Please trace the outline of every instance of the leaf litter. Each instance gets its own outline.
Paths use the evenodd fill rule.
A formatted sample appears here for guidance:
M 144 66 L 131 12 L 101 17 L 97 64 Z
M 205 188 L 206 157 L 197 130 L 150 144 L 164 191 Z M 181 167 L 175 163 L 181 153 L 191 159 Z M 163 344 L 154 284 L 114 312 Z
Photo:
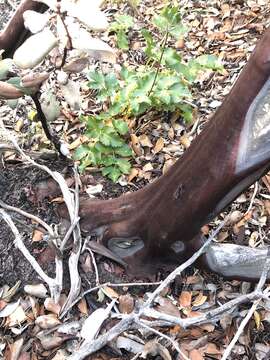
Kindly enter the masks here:
M 131 183 L 136 187 L 143 183 L 152 181 L 166 171 L 189 146 L 194 137 L 202 130 L 206 121 L 221 103 L 246 62 L 258 39 L 269 23 L 270 8 L 268 2 L 263 0 L 232 1 L 225 3 L 215 0 L 207 1 L 188 1 L 180 0 L 179 4 L 185 11 L 184 21 L 189 30 L 189 35 L 176 41 L 175 46 L 183 51 L 183 55 L 186 59 L 206 53 L 217 55 L 224 64 L 225 72 L 221 74 L 210 71 L 203 74 L 197 83 L 193 102 L 194 108 L 194 117 L 191 123 L 184 124 L 177 114 L 159 115 L 151 112 L 128 126 L 132 132 L 130 142 L 135 154 L 135 160 L 131 171 L 122 184 Z M 76 347 L 83 338 L 93 338 L 99 331 L 103 332 L 110 327 L 114 320 L 109 316 L 113 307 L 122 313 L 131 313 L 134 304 L 145 295 L 140 288 L 136 293 L 132 287 L 123 289 L 119 292 L 110 287 L 104 288 L 102 304 L 97 303 L 96 297 L 85 296 L 70 319 L 64 322 L 58 318 L 59 309 L 49 298 L 43 284 L 27 284 L 22 291 L 14 290 L 4 283 L 0 290 L 0 312 L 1 322 L 0 357 L 14 359 L 65 359 L 70 349 Z M 156 306 L 160 312 L 185 317 L 197 316 L 206 309 L 242 294 L 245 290 L 239 281 L 223 281 L 205 273 L 195 272 L 184 276 L 178 289 L 168 289 Z M 250 188 L 233 203 L 228 211 L 232 210 L 230 224 L 219 239 L 220 243 L 230 238 L 237 243 L 248 244 L 255 247 L 258 242 L 269 242 L 270 188 L 270 175 L 266 175 L 257 185 Z M 180 345 L 183 352 L 191 359 L 219 359 L 237 329 L 237 323 L 247 314 L 240 308 L 234 310 L 232 314 L 226 314 L 218 324 L 197 326 L 193 329 L 184 330 L 178 327 L 159 330 L 170 334 Z M 130 331 L 113 341 L 108 347 L 112 355 L 103 349 L 92 359 L 130 358 L 138 352 L 143 359 L 149 355 L 170 360 L 173 350 L 166 340 L 152 335 Z M 58 131 L 64 131 L 67 140 L 73 150 L 84 141 L 81 137 L 82 125 L 75 120 L 77 108 L 97 110 L 98 106 L 90 93 L 78 85 L 82 80 L 81 74 L 74 77 L 69 87 L 64 88 L 61 105 L 65 107 L 57 126 Z M 269 315 L 270 307 L 266 304 L 255 312 L 247 330 L 243 333 L 233 351 L 232 359 L 262 359 L 270 352 L 269 323 Z M 119 11 L 123 13 L 133 13 L 136 21 L 130 36 L 130 50 L 118 54 L 120 60 L 136 67 L 143 60 L 141 56 L 141 39 L 137 38 L 136 29 L 143 26 L 147 27 L 151 15 L 157 12 L 163 5 L 161 1 L 153 2 L 145 0 L 134 5 L 132 1 L 125 3 L 109 3 L 106 7 L 109 14 Z M 90 196 L 102 197 L 104 187 L 102 183 L 95 181 L 85 189 Z M 15 129 L 26 133 L 30 128 L 22 115 Z M 67 66 L 77 69 L 79 73 L 88 63 L 83 59 Z M 113 36 L 105 35 L 104 38 L 113 46 L 116 40 Z M 33 241 L 42 242 L 42 236 L 35 231 Z M 38 148 L 43 141 L 35 141 L 28 146 Z M 250 201 L 256 189 L 255 199 L 249 211 Z M 78 94 L 81 90 L 84 103 L 80 103 Z M 203 230 L 208 233 L 215 222 Z M 4 105 L 0 111 L 3 116 L 6 110 Z M 67 104 L 72 105 L 76 112 L 71 111 Z M 71 94 L 74 90 L 77 95 L 73 99 Z M 117 196 L 110 191 L 108 196 Z M 221 213 L 220 219 L 226 215 Z M 29 108 L 26 100 L 24 104 Z

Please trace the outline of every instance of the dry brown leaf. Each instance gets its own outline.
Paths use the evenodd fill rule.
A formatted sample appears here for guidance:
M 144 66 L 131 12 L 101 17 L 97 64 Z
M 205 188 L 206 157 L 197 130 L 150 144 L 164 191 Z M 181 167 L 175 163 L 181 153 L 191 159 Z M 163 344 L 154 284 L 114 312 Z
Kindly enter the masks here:
M 129 174 L 128 178 L 128 182 L 130 182 L 136 177 L 137 177 L 139 172 L 138 169 L 134 168 L 132 168 Z
M 37 242 L 42 241 L 44 234 L 42 231 L 36 229 L 36 231 L 35 229 L 33 233 L 32 240 L 33 242 Z
M 201 352 L 197 349 L 194 349 L 190 351 L 189 354 L 190 360 L 204 360 L 204 358 Z
M 37 299 L 31 296 L 29 296 L 29 299 L 31 306 L 32 313 L 31 313 L 33 321 L 39 316 L 39 313 L 40 307 L 38 302 Z
M 124 295 L 121 295 L 119 298 L 119 308 L 120 312 L 124 314 L 128 314 L 132 312 L 134 308 L 134 300 L 132 296 L 128 294 Z
M 182 292 L 179 298 L 179 303 L 182 308 L 190 307 L 191 306 L 192 294 L 191 292 L 187 291 L 182 291 Z
M 170 159 L 166 161 L 162 169 L 162 173 L 165 174 L 169 169 L 176 161 L 176 159 Z
M 73 150 L 75 149 L 82 144 L 81 138 L 79 136 L 77 139 L 70 144 L 69 145 L 69 150 Z
M 209 332 L 209 333 L 214 331 L 215 327 L 213 324 L 202 324 L 204 325 L 200 325 L 201 329 L 205 330 L 205 331 Z M 202 315 L 201 312 L 200 314 Z
M 175 325 L 174 327 L 169 329 L 170 334 L 173 335 L 179 335 L 179 334 L 181 331 L 181 327 L 179 325 Z
M 186 313 L 187 317 L 191 318 L 198 317 L 202 315 L 202 313 L 198 311 L 190 311 Z
M 208 235 L 210 230 L 209 226 L 208 225 L 204 225 L 201 229 L 201 230 L 203 234 L 204 235 Z
M 241 211 L 237 210 L 236 210 L 234 211 L 230 214 L 230 215 L 228 220 L 230 225 L 233 225 L 239 222 L 243 216 L 244 215 Z
M 207 299 L 207 296 L 206 296 L 202 294 L 204 293 L 200 292 L 193 301 L 192 304 L 194 306 L 200 306 L 204 304 Z
M 208 35 L 208 39 L 213 41 L 217 41 L 217 40 L 221 41 L 225 39 L 226 37 L 226 33 L 225 35 L 224 31 L 218 31 L 216 32 L 212 32 Z
M 16 132 L 20 132 L 22 128 L 24 125 L 24 121 L 23 119 L 19 119 L 16 123 L 14 129 Z
M 69 72 L 74 73 L 81 72 L 89 63 L 89 59 L 86 57 L 80 57 L 82 58 L 72 60 L 68 63 L 65 65 L 64 65 L 63 69 L 65 72 Z
M 112 299 L 117 299 L 119 298 L 119 294 L 112 288 L 108 286 L 104 286 L 103 288 L 102 286 L 102 289 L 106 296 L 107 296 Z
M 45 309 L 57 315 L 59 315 L 61 310 L 61 306 L 60 304 L 56 304 L 53 300 L 52 298 L 48 298 L 44 301 L 44 305 Z
M 223 17 L 224 18 L 230 17 L 230 5 L 227 3 L 225 3 L 221 5 L 221 9 Z
M 150 162 L 146 164 L 145 164 L 142 169 L 144 172 L 152 171 L 153 169 L 153 167 L 151 163 Z
M 25 339 L 21 338 L 17 340 L 12 344 L 10 346 L 10 355 L 9 359 L 12 360 L 17 360 L 19 356 L 22 349 L 23 344 Z
M 221 352 L 214 343 L 208 343 L 206 347 L 205 352 L 206 353 L 210 355 L 219 355 Z
M 168 129 L 168 136 L 170 140 L 173 140 L 174 138 L 174 131 L 173 127 L 170 127 L 169 131 Z
M 194 337 L 194 338 L 198 338 L 202 337 L 203 331 L 202 329 L 198 328 L 194 328 L 190 330 L 190 335 Z
M 131 145 L 133 150 L 137 156 L 141 156 L 143 153 L 143 152 L 139 143 L 139 139 L 138 138 L 135 134 L 132 134 L 130 135 L 131 139 Z
M 51 203 L 55 203 L 60 204 L 64 202 L 64 201 L 63 197 L 57 197 L 55 198 L 50 201 Z
M 238 234 L 240 230 L 240 228 L 244 226 L 252 217 L 252 211 L 249 211 L 248 213 L 244 215 L 244 216 L 238 223 L 233 226 L 233 230 L 235 234 Z
M 180 142 L 184 147 L 186 150 L 190 145 L 191 143 L 189 138 L 186 134 L 182 136 L 181 135 Z
M 159 355 L 162 359 L 166 360 L 170 360 L 172 359 L 169 352 L 166 347 L 165 347 L 159 343 L 155 340 L 151 340 L 153 341 L 150 341 L 144 345 L 144 349 L 141 355 L 141 357 L 145 359 L 148 358 L 148 355 L 155 357 Z
M 14 86 L 10 84 L 3 81 L 0 81 L 0 98 L 7 99 L 16 99 L 24 95 L 23 93 Z
M 185 42 L 183 37 L 180 37 L 177 41 L 175 45 L 176 48 L 179 49 L 183 49 L 185 46 Z
M 191 275 L 193 276 L 188 276 L 185 283 L 187 284 L 185 285 L 188 285 L 197 284 L 201 282 L 201 280 L 200 276 L 196 275 Z
M 226 18 L 223 23 L 223 25 L 220 29 L 221 32 L 230 32 L 232 30 L 233 26 L 233 24 L 230 18 Z
M 264 203 L 265 209 L 269 217 L 270 215 L 270 200 L 268 200 L 264 201 Z
M 22 323 L 27 320 L 28 317 L 23 309 L 21 305 L 19 305 L 16 309 L 11 315 L 7 317 L 6 324 L 6 325 L 10 327 L 18 325 Z
M 152 148 L 153 146 L 153 145 L 150 140 L 150 139 L 147 135 L 143 134 L 144 135 L 139 136 L 139 143 L 142 145 L 140 146 Z
M 228 238 L 229 234 L 229 232 L 227 231 L 222 231 L 218 234 L 217 238 L 218 242 L 222 242 L 226 239 Z
M 40 335 L 39 339 L 44 350 L 50 350 L 58 347 L 70 337 L 71 336 L 65 336 L 47 335 L 45 334 L 41 336 Z
M 156 308 L 156 310 L 166 314 L 178 317 L 180 317 L 180 313 L 178 308 L 172 302 L 172 301 L 166 298 L 159 298 L 159 304 Z
M 255 310 L 253 315 L 254 317 L 255 322 L 257 330 L 260 328 L 261 324 L 261 317 L 259 312 Z
M 60 324 L 60 322 L 57 317 L 56 314 L 49 314 L 47 315 L 42 315 L 36 318 L 35 323 L 37 325 L 42 329 L 50 329 Z
M 154 154 L 156 154 L 162 150 L 164 146 L 164 142 L 163 138 L 159 138 L 156 143 L 153 150 Z
M 34 357 L 32 357 L 32 359 L 31 358 L 31 356 L 30 352 L 22 352 L 19 357 L 18 360 L 28 360 L 34 360 Z
M 24 287 L 24 292 L 28 294 L 29 295 L 34 296 L 40 298 L 46 298 L 46 297 L 48 294 L 47 290 L 44 284 L 42 283 L 38 284 L 36 284 L 30 285 L 32 284 L 26 285 Z
M 7 303 L 7 302 L 1 299 L 0 300 L 0 310 L 4 309 L 6 307 Z
M 266 186 L 269 192 L 270 192 L 270 173 L 269 173 L 265 175 L 262 179 L 263 182 Z
M 232 53 L 226 54 L 226 59 L 229 60 L 233 60 L 238 58 L 242 58 L 245 57 L 246 53 L 244 51 L 238 50 L 240 51 L 236 51 Z
M 87 302 L 86 302 L 85 298 L 82 298 L 79 302 L 77 306 L 80 312 L 84 315 L 89 315 L 88 310 Z

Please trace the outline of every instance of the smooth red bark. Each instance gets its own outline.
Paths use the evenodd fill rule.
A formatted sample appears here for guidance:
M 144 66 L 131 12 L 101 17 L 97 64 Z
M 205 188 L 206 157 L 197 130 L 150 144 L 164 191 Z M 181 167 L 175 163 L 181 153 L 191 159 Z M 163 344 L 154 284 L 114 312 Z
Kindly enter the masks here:
M 245 189 L 267 172 L 270 167 L 270 146 L 260 142 L 250 135 L 256 121 L 251 122 L 249 132 L 244 129 L 248 112 L 261 95 L 266 96 L 262 90 L 269 78 L 270 72 L 270 30 L 267 30 L 226 99 L 202 132 L 193 142 L 191 146 L 169 171 L 155 182 L 138 191 L 113 200 L 101 201 L 85 200 L 81 202 L 81 224 L 83 231 L 100 234 L 100 242 L 126 261 L 130 270 L 134 272 L 141 271 L 147 271 L 165 263 L 180 263 L 194 252 L 201 243 L 200 228 L 211 220 L 230 203 Z M 244 148 L 243 141 L 244 136 L 248 137 L 248 147 Z M 254 158 L 258 160 L 249 161 Z

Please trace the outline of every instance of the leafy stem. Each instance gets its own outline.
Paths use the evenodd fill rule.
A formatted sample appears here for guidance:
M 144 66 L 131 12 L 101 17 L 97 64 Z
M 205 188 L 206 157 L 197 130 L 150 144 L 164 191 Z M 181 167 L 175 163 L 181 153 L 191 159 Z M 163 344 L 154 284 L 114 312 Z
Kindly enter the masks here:
M 157 67 L 154 79 L 151 87 L 148 93 L 148 96 L 150 96 L 152 92 L 157 81 L 158 75 L 160 71 L 161 67 L 161 63 L 164 55 L 165 47 L 167 43 L 168 37 L 169 35 L 168 26 L 167 26 L 165 35 L 161 44 L 161 52 L 160 57 L 157 63 Z

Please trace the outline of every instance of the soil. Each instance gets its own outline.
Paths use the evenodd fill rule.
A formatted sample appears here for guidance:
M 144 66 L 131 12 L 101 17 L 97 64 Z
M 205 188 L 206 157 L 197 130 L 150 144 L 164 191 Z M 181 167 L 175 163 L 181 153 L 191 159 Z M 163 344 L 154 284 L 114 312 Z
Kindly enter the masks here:
M 48 224 L 58 224 L 59 220 L 56 214 L 57 205 L 53 204 L 40 189 L 44 183 L 47 184 L 50 180 L 47 174 L 33 166 L 20 162 L 14 164 L 15 160 L 10 163 L 5 163 L 5 167 L 0 168 L 0 198 L 7 204 L 18 208 L 39 217 Z M 29 282 L 41 282 L 31 266 L 14 244 L 14 236 L 9 228 L 2 219 L 0 221 L 0 286 L 5 284 L 12 285 L 18 281 L 21 281 L 23 285 Z M 22 236 L 25 244 L 32 255 L 34 255 L 47 274 L 53 276 L 54 266 L 54 257 L 45 241 L 32 242 L 33 233 L 38 226 L 18 213 L 8 212 L 12 217 Z M 123 187 L 118 184 L 114 184 L 97 174 L 93 176 L 88 176 L 87 181 L 92 184 L 102 184 L 103 190 L 98 197 L 102 199 L 117 197 L 125 192 L 134 190 L 132 186 L 127 186 Z M 68 164 L 60 160 L 42 162 L 52 170 L 60 171 L 68 178 L 70 173 Z M 101 262 L 101 278 L 104 277 L 104 282 L 111 281 L 116 282 L 119 277 L 104 271 L 103 262 Z M 136 185 L 140 187 L 145 184 L 142 182 Z M 120 270 L 121 282 L 124 276 Z M 47 260 L 49 255 L 51 262 Z
M 43 202 L 42 206 L 37 206 L 29 200 L 28 195 L 35 183 L 45 178 L 43 173 L 39 170 L 32 167 L 20 165 L 9 165 L 2 170 L 0 176 L 0 189 L 1 199 L 8 204 L 16 207 L 41 217 L 45 221 L 50 224 L 56 220 L 53 208 L 49 203 Z M 1 232 L 0 235 L 0 285 L 7 284 L 11 285 L 20 280 L 24 282 L 32 281 L 37 278 L 30 264 L 24 258 L 20 252 L 14 245 L 14 236 L 6 225 L 3 220 L 0 223 Z M 18 214 L 12 213 L 12 217 L 19 229 L 25 243 L 33 255 L 37 256 L 46 248 L 46 244 L 34 243 L 31 242 L 32 232 L 35 228 L 35 224 L 31 224 L 31 222 Z

